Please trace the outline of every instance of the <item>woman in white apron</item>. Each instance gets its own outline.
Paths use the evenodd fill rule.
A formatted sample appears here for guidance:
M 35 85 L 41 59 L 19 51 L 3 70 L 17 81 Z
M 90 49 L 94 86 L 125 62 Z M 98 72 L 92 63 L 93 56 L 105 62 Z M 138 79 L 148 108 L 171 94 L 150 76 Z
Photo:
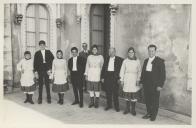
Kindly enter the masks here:
M 87 82 L 87 90 L 89 91 L 90 95 L 90 101 L 89 108 L 93 107 L 98 108 L 99 104 L 99 99 L 101 88 L 100 80 L 102 67 L 104 62 L 103 56 L 98 54 L 98 49 L 97 45 L 93 45 L 92 48 L 92 55 L 90 55 L 88 56 L 86 65 L 85 74 Z
M 17 65 L 17 70 L 21 72 L 21 77 L 20 81 L 21 85 L 21 89 L 26 95 L 26 101 L 25 99 L 24 103 L 30 102 L 28 103 L 34 104 L 33 99 L 32 101 L 32 97 L 36 88 L 34 80 L 35 75 L 34 77 L 33 66 L 33 59 L 31 59 L 31 53 L 29 51 L 25 51 L 24 56 L 24 57 Z
M 64 94 L 68 89 L 69 91 L 69 87 L 67 81 L 67 63 L 65 59 L 63 59 L 63 52 L 60 50 L 58 50 L 56 54 L 56 59 L 54 59 L 52 66 L 52 78 L 54 78 L 54 82 L 52 87 L 52 91 L 56 93 L 58 93 L 59 99 L 57 103 L 61 105 L 64 103 Z
M 136 115 L 135 106 L 137 101 L 136 97 L 136 93 L 140 90 L 139 82 L 141 73 L 141 67 L 139 59 L 137 59 L 135 55 L 135 51 L 133 47 L 130 47 L 128 50 L 128 56 L 123 62 L 120 73 L 121 83 L 122 87 L 123 85 L 123 90 L 126 102 L 126 108 L 124 112 L 124 114 L 126 114 L 130 112 L 130 104 L 132 105 L 132 109 L 131 111 L 132 115 Z

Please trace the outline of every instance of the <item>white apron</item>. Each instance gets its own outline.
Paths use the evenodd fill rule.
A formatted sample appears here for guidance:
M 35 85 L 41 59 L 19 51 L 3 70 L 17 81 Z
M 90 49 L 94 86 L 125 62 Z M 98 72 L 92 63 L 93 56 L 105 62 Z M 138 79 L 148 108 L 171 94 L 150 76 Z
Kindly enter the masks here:
M 22 59 L 17 65 L 17 70 L 21 72 L 22 71 L 24 71 L 24 73 L 21 73 L 21 77 L 20 82 L 21 82 L 21 86 L 26 86 L 28 87 L 33 85 L 34 84 L 34 80 L 33 65 L 33 59 L 28 60 L 24 59 Z

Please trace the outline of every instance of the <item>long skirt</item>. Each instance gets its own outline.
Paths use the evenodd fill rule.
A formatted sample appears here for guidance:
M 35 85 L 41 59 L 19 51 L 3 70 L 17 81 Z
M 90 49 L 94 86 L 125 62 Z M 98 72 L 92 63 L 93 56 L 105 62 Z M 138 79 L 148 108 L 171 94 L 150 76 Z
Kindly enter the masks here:
M 90 91 L 101 91 L 101 84 L 102 83 L 98 82 L 87 81 L 87 90 Z
M 21 86 L 21 90 L 24 92 L 32 92 L 36 90 L 36 85 L 34 84 L 31 86 Z
M 69 84 L 67 83 L 63 84 L 53 84 L 52 87 L 52 91 L 56 93 L 65 92 L 69 90 Z
M 132 100 L 137 101 L 138 97 L 138 92 L 123 92 L 123 96 L 125 100 L 127 100 L 134 101 Z

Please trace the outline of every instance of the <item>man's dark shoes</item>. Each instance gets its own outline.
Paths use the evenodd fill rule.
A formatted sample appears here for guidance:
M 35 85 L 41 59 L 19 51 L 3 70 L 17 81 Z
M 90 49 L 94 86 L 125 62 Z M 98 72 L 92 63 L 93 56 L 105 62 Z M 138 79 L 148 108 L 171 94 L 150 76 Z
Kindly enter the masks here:
M 38 99 L 38 104 L 42 104 L 42 100 Z
M 83 108 L 83 104 L 80 104 L 79 107 L 82 108 Z
M 115 109 L 117 113 L 118 112 L 121 110 L 118 108 Z
M 105 112 L 106 111 L 112 108 L 113 107 L 108 106 L 105 108 Z
M 147 114 L 142 117 L 144 119 L 149 119 L 151 117 L 150 114 Z
M 153 116 L 150 117 L 150 121 L 155 121 L 156 120 L 156 116 L 151 115 Z
M 48 99 L 47 102 L 49 104 L 51 104 L 51 99 Z
M 75 105 L 80 103 L 76 101 L 75 101 L 70 105 Z

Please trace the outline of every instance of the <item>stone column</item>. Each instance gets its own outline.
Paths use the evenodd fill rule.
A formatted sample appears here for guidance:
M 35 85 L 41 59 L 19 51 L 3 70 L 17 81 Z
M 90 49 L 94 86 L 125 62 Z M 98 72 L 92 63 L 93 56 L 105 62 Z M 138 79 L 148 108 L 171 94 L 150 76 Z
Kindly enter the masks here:
M 88 5 L 89 6 L 91 5 L 83 4 L 81 6 L 81 43 L 87 43 L 89 49 L 90 42 L 89 44 L 89 38 L 90 40 L 89 35 L 89 30 L 90 32 L 89 27 L 89 20 L 90 16 L 89 18 L 90 14 L 88 13 L 90 13 L 88 9 Z
M 17 4 L 11 4 L 11 35 L 12 51 L 12 58 L 13 74 L 13 81 L 14 87 L 18 87 L 18 86 L 20 79 L 20 74 L 17 70 L 16 68 L 17 64 L 20 60 L 21 59 L 20 56 L 20 44 L 19 46 L 21 39 L 20 41 L 21 37 L 21 24 L 16 24 L 15 21 L 15 15 L 18 14 L 17 9 Z
M 116 35 L 116 14 L 118 9 L 118 5 L 116 4 L 111 4 L 110 7 L 110 19 L 111 17 L 110 24 L 110 47 L 115 47 Z
M 60 49 L 61 47 L 61 34 L 62 24 L 58 26 L 57 24 L 57 20 L 56 19 L 56 23 L 57 33 L 56 31 L 57 39 L 57 49 Z M 56 4 L 56 16 L 58 19 L 62 19 L 61 16 L 61 6 L 60 8 L 61 5 L 60 4 Z
M 13 77 L 12 60 L 12 54 L 11 37 L 11 19 L 10 8 L 10 4 L 4 4 L 4 50 L 3 48 L 4 54 L 3 52 L 4 60 L 4 65 L 3 69 L 4 73 L 4 81 L 6 85 L 12 85 Z

